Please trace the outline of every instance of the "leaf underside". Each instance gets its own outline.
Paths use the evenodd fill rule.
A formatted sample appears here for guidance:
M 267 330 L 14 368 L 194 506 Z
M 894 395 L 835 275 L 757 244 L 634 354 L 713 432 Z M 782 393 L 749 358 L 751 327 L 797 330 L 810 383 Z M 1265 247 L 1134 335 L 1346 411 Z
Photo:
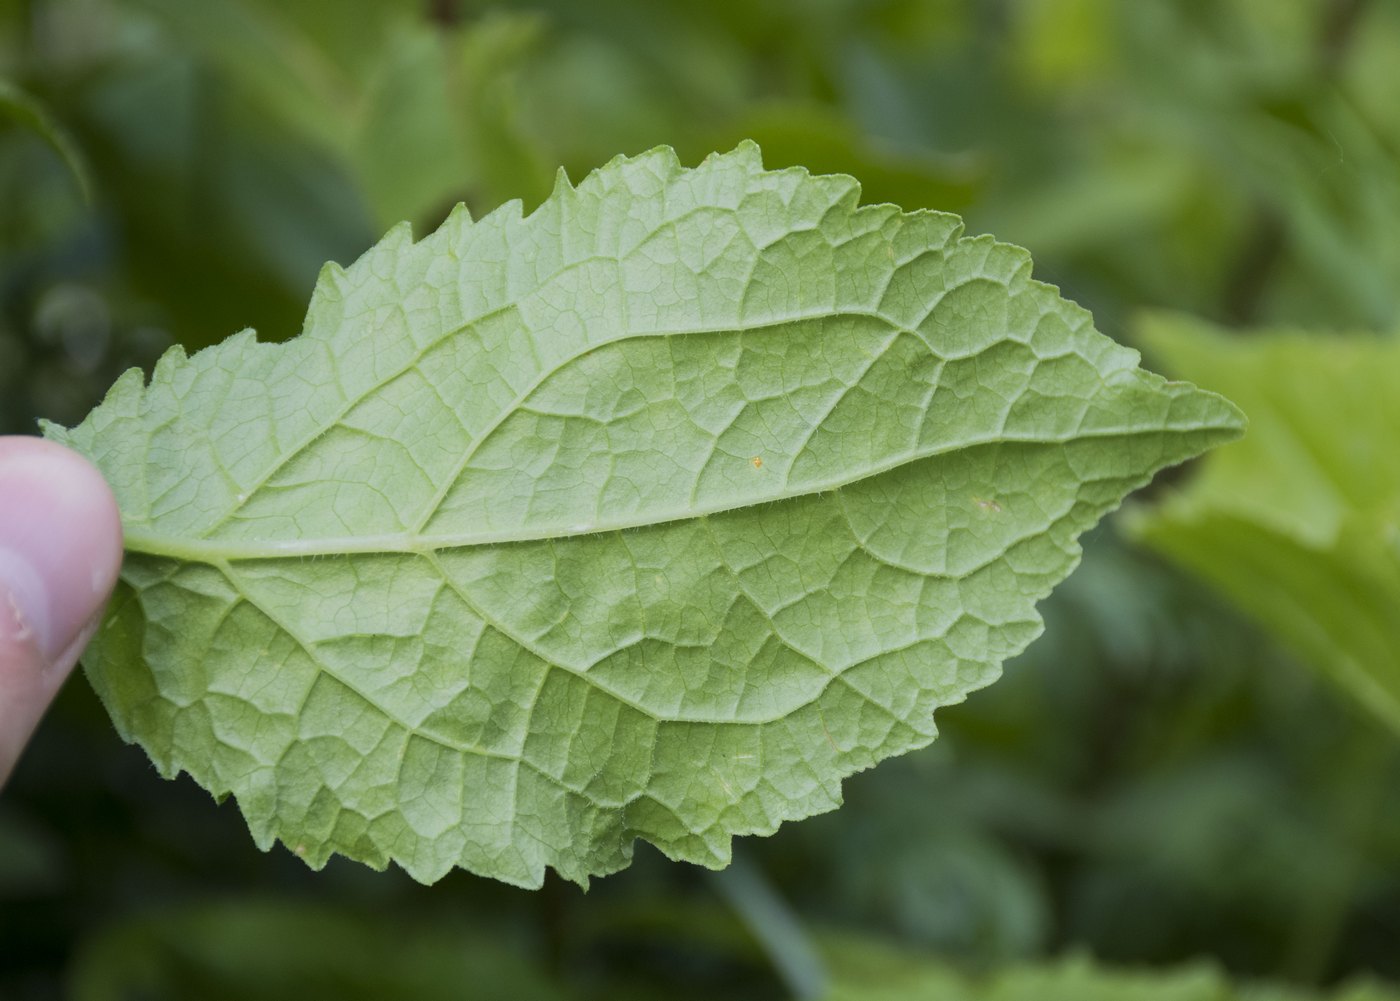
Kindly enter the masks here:
M 234 793 L 260 847 L 280 839 L 316 868 L 335 852 L 432 882 L 456 865 L 518 885 L 539 886 L 547 865 L 576 882 L 625 867 L 639 836 L 673 857 L 716 867 L 728 862 L 731 838 L 836 807 L 843 777 L 934 739 L 933 711 L 988 683 L 1042 628 L 1034 604 L 1074 568 L 1079 535 L 1157 471 L 1237 435 L 1240 415 L 1223 399 L 1139 370 L 1138 356 L 1094 331 L 1089 315 L 1031 277 L 1027 253 L 985 237 L 966 239 L 955 216 L 858 204 L 852 178 L 763 169 L 754 145 L 684 170 L 667 148 L 610 163 L 524 217 L 514 202 L 474 222 L 462 208 L 416 245 L 402 225 L 348 269 L 324 269 L 300 338 L 269 346 L 247 332 L 191 357 L 172 349 L 146 384 L 133 370 L 79 427 L 45 432 L 91 456 L 112 482 L 124 515 L 128 553 L 120 587 L 84 665 L 124 739 L 141 743 L 165 776 L 185 771 L 217 796 Z

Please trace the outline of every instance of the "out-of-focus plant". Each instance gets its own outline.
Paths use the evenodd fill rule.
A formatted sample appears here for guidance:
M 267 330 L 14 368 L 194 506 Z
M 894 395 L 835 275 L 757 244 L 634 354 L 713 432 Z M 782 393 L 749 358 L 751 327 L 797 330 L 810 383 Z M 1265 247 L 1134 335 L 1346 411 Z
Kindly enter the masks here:
M 399 215 L 427 232 L 458 199 L 480 211 L 518 194 L 542 201 L 557 163 L 579 178 L 615 153 L 672 144 L 686 162 L 752 136 L 775 167 L 798 162 L 863 178 L 866 200 L 959 211 L 971 227 L 1036 249 L 1037 269 L 1118 333 L 1143 306 L 1183 309 L 1225 324 L 1394 330 L 1396 264 L 1399 8 L 1383 0 L 1124 4 L 1111 0 L 823 0 L 765 4 L 543 0 L 334 3 L 317 0 L 183 4 L 129 0 L 0 0 L 0 74 L 46 111 L 90 170 L 93 201 L 86 205 L 62 156 L 34 129 L 0 116 L 0 426 L 30 432 L 38 416 L 74 423 L 124 368 L 150 365 L 174 339 L 194 349 L 247 325 L 270 339 L 295 332 L 321 262 L 354 260 Z M 993 688 L 941 715 L 942 745 L 850 781 L 847 808 L 753 846 L 753 866 L 806 924 L 857 927 L 987 968 L 1081 944 L 1108 960 L 1164 963 L 1210 953 L 1236 972 L 1319 981 L 1366 968 L 1400 979 L 1393 943 L 1400 924 L 1400 772 L 1389 737 L 1315 681 L 1261 629 L 1190 577 L 1125 546 L 1110 525 L 1087 540 L 1084 566 L 1044 606 L 1048 632 Z M 549 885 L 537 899 L 451 876 L 428 895 L 388 873 L 368 883 L 334 864 L 314 882 L 251 851 L 239 816 L 186 784 L 156 782 L 140 755 L 118 751 L 95 699 L 71 685 L 0 802 L 0 995 L 54 998 L 74 942 L 115 934 L 141 910 L 244 888 L 401 922 L 437 907 L 482 914 L 513 936 L 500 948 L 602 993 L 626 980 L 643 996 L 771 996 L 782 988 L 745 931 L 702 883 L 642 852 L 634 868 L 578 898 Z M 167 974 L 189 963 L 133 934 L 125 956 Z M 705 919 L 675 913 L 670 900 L 709 900 Z
M 1141 339 L 1173 372 L 1237 394 L 1252 419 L 1248 437 L 1207 462 L 1188 488 L 1134 523 L 1138 537 L 1213 584 L 1393 727 L 1400 730 L 1400 393 L 1400 342 L 1371 335 L 1330 335 L 1275 331 L 1233 336 L 1185 318 L 1158 316 L 1142 324 Z

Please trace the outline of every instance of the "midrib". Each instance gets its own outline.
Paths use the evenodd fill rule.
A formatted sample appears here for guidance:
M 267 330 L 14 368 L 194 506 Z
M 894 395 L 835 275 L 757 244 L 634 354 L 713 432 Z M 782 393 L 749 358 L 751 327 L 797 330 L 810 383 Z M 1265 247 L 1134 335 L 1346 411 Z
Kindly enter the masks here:
M 567 538 L 637 529 L 714 516 L 748 508 L 790 501 L 836 491 L 912 463 L 967 449 L 1003 444 L 1062 445 L 1073 440 L 1212 431 L 1208 426 L 1166 424 L 1157 426 L 1119 427 L 1054 437 L 999 434 L 900 453 L 853 476 L 804 483 L 796 487 L 732 503 L 701 504 L 677 510 L 664 510 L 629 518 L 570 525 L 553 523 L 534 529 L 524 527 L 498 531 L 431 534 L 401 532 L 388 534 L 294 539 L 243 540 L 169 537 L 134 526 L 125 527 L 126 552 L 206 564 L 226 562 L 364 554 L 424 554 L 456 549 Z M 1146 476 L 1156 469 L 1139 471 Z

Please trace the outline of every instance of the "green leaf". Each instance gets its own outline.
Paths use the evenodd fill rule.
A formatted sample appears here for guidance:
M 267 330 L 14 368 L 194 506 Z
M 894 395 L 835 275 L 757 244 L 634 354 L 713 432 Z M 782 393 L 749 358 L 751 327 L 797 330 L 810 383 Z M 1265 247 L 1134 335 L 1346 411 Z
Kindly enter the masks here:
M 1316 335 L 1283 331 L 1235 337 L 1186 317 L 1152 317 L 1143 327 L 1143 341 L 1175 371 L 1230 393 L 1252 417 L 1249 437 L 1212 457 L 1188 489 L 1132 522 L 1142 540 L 1213 584 L 1308 661 L 1316 665 L 1392 726 L 1400 728 L 1400 443 L 1400 341 L 1367 335 Z
M 261 847 L 280 839 L 315 867 L 337 852 L 431 882 L 455 866 L 533 887 L 549 865 L 577 882 L 624 867 L 639 836 L 673 857 L 718 868 L 728 862 L 731 839 L 838 806 L 842 777 L 934 739 L 933 711 L 988 683 L 1042 628 L 1034 606 L 1078 561 L 1076 537 L 1159 469 L 1236 436 L 1241 418 L 1225 400 L 1138 370 L 1137 355 L 1093 331 L 1089 316 L 1031 277 L 1027 253 L 985 237 L 965 239 L 955 216 L 858 205 L 859 186 L 849 177 L 766 170 L 748 143 L 687 171 L 668 148 L 610 163 L 573 189 L 566 181 L 528 218 L 514 202 L 474 223 L 461 208 L 419 244 L 400 226 L 349 269 L 325 268 L 299 339 L 260 345 L 250 331 L 188 358 L 177 348 L 159 362 L 148 386 L 130 371 L 80 427 L 45 431 L 90 456 L 109 477 L 124 512 L 128 553 L 121 586 L 84 663 L 123 737 L 143 744 L 163 775 L 186 771 L 218 796 L 234 793 Z
M 1213 963 L 1198 963 L 1166 969 L 1137 969 L 1102 966 L 1083 955 L 1074 954 L 1051 963 L 1016 966 L 979 978 L 958 973 L 949 964 L 929 961 L 926 957 L 892 948 L 873 941 L 832 937 L 827 940 L 828 954 L 838 972 L 837 984 L 828 1001 L 1323 1001 L 1392 1001 L 1400 995 L 1376 981 L 1358 979 L 1327 993 L 1229 980 Z
M 93 186 L 86 159 L 67 131 L 36 98 L 4 78 L 0 78 L 0 117 L 9 118 L 38 135 L 60 158 L 68 170 L 84 203 L 91 206 L 93 199 Z
M 540 963 L 500 928 L 471 923 L 448 915 L 403 914 L 379 909 L 307 904 L 290 899 L 239 896 L 231 900 L 173 907 L 155 907 L 113 916 L 77 945 L 68 971 L 66 995 L 78 1001 L 172 1001 L 194 997 L 215 1001 L 236 1001 L 253 996 L 264 1001 L 381 1001 L 386 998 L 456 1001 L 464 996 L 464 985 L 472 985 L 468 997 L 508 998 L 512 1001 L 564 1001 L 578 995 L 550 983 Z

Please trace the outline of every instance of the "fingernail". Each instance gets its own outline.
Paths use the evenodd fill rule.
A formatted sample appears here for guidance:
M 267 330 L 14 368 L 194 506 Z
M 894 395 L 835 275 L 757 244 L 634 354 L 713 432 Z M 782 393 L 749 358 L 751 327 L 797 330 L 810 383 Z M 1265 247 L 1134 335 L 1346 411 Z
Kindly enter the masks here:
M 19 554 L 7 548 L 0 548 L 0 636 L 15 642 L 39 645 L 38 636 L 50 633 L 48 622 L 48 601 L 41 580 L 31 565 Z
M 109 488 L 95 468 L 77 454 L 45 440 L 33 438 L 0 438 L 0 633 L 14 641 L 34 644 L 46 665 L 71 645 L 107 600 L 120 566 L 121 552 L 120 520 Z

